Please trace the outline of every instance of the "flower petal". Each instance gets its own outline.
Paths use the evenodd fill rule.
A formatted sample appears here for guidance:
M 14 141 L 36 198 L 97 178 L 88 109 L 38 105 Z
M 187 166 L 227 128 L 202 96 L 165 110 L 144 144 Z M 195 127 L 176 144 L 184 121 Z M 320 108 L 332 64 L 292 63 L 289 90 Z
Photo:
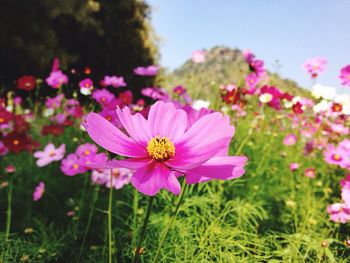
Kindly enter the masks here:
M 138 158 L 133 159 L 129 158 L 131 159 L 119 160 L 113 160 L 105 162 L 92 162 L 86 165 L 86 167 L 94 169 L 106 169 L 123 168 L 127 168 L 133 170 L 139 169 L 149 164 L 150 160 L 148 159 L 136 159 Z
M 142 193 L 147 195 L 152 196 L 158 193 L 160 189 L 166 189 L 173 193 L 173 194 L 178 195 L 181 191 L 181 187 L 176 177 L 163 163 L 157 162 L 153 162 L 148 165 L 144 167 L 137 170 L 133 175 L 131 179 L 131 182 L 136 189 Z
M 181 109 L 176 109 L 172 103 L 165 103 L 161 101 L 157 101 L 151 108 L 149 113 L 148 118 L 149 129 L 152 137 L 158 136 L 163 137 L 163 136 L 167 137 L 174 143 L 181 137 L 182 137 L 187 127 L 187 115 L 185 111 Z
M 202 164 L 219 153 L 222 154 L 222 150 L 226 151 L 228 145 L 234 133 L 234 127 L 229 124 L 229 118 L 219 113 L 211 113 L 201 118 L 193 124 L 190 128 L 180 139 L 175 145 L 175 154 L 174 158 L 169 160 L 167 163 L 170 167 L 177 169 L 192 169 Z
M 186 182 L 190 184 L 197 183 L 211 179 L 230 180 L 241 176 L 245 173 L 244 167 L 247 161 L 247 157 L 243 156 L 228 156 L 224 157 L 214 157 L 202 165 L 193 169 L 186 171 Z
M 127 136 L 123 133 L 111 123 L 107 120 L 101 116 L 95 113 L 89 113 L 85 119 L 84 126 L 90 136 L 97 144 L 111 152 L 121 155 L 131 157 L 140 158 L 148 156 L 146 149 L 138 144 L 133 140 Z

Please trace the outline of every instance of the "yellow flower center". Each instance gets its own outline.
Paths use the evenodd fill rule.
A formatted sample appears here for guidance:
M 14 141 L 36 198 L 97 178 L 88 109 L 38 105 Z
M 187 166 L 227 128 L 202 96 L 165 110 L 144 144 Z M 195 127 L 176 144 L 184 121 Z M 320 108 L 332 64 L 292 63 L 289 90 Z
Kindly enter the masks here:
M 338 161 L 342 160 L 341 159 L 341 156 L 338 154 L 334 154 L 333 156 L 333 160 Z
M 56 155 L 57 154 L 53 151 L 52 151 L 49 153 L 49 157 L 52 157 Z
M 13 139 L 13 145 L 18 145 L 20 143 L 19 140 L 15 139 L 14 141 Z
M 3 123 L 5 121 L 4 118 L 0 118 L 0 123 Z
M 73 165 L 73 169 L 76 170 L 79 168 L 79 164 L 75 163 Z
M 120 175 L 120 174 L 119 170 L 115 169 L 114 169 L 112 173 L 112 174 L 114 178 L 118 178 Z
M 149 141 L 147 145 L 147 149 L 149 156 L 155 160 L 160 161 L 164 161 L 169 159 L 175 155 L 175 148 L 173 143 L 166 137 L 164 137 L 156 136 Z
M 84 153 L 84 155 L 88 156 L 88 154 L 89 156 L 91 152 L 89 150 L 85 150 Z

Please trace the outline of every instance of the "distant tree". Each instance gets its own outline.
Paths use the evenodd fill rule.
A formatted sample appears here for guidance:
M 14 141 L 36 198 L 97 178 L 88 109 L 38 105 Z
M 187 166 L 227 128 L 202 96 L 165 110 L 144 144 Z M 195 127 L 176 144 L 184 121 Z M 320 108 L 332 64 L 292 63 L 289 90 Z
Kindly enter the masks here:
M 150 85 L 154 79 L 139 79 L 135 80 L 131 78 L 133 67 L 152 64 L 157 56 L 155 42 L 148 33 L 150 29 L 149 22 L 150 8 L 145 2 L 138 0 L 23 0 L 0 0 L 0 76 L 3 82 L 9 82 L 24 74 L 30 74 L 43 77 L 47 76 L 51 68 L 51 64 L 54 57 L 60 58 L 62 67 L 75 67 L 78 71 L 86 66 L 90 66 L 96 78 L 102 78 L 104 74 L 117 74 L 125 76 L 131 86 Z

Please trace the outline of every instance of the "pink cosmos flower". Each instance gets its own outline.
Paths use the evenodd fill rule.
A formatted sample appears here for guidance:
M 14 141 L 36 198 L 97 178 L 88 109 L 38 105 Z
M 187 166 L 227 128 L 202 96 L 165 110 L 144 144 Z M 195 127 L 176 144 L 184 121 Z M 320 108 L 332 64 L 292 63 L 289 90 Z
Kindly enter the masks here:
M 242 51 L 243 56 L 249 65 L 250 64 L 255 60 L 255 55 L 248 49 L 246 49 Z
M 104 85 L 107 86 L 111 86 L 115 88 L 121 87 L 125 87 L 127 85 L 122 76 L 121 77 L 115 76 L 105 76 L 103 82 Z
M 106 89 L 98 89 L 93 92 L 92 97 L 94 99 L 99 103 L 102 105 L 105 105 L 109 103 L 114 99 L 115 99 L 115 96 L 110 92 Z
M 36 187 L 34 192 L 33 193 L 33 201 L 37 201 L 42 198 L 43 195 L 45 191 L 45 186 L 44 182 L 40 182 Z
M 1 140 L 0 142 L 0 156 L 3 156 L 7 154 L 9 150 L 8 149 Z
M 98 147 L 97 149 L 96 145 L 88 143 L 84 143 L 86 144 L 79 145 L 76 151 L 76 153 L 79 157 L 83 157 L 90 156 L 97 154 L 98 150 Z
M 87 169 L 81 162 L 77 154 L 71 153 L 73 154 L 69 154 L 66 158 L 62 160 L 60 168 L 63 173 L 68 176 L 75 176 L 75 175 L 84 173 L 88 170 Z
M 22 101 L 22 98 L 18 96 L 16 96 L 15 98 L 14 96 L 13 103 L 16 105 L 21 105 Z
M 299 168 L 299 164 L 297 163 L 292 163 L 289 165 L 289 169 L 292 171 L 294 171 L 298 169 Z
M 169 100 L 169 95 L 165 89 L 161 88 L 151 87 L 146 87 L 148 88 L 143 88 L 141 92 L 142 94 L 143 95 L 149 97 L 155 100 L 161 100 L 165 101 Z
M 195 50 L 194 52 L 193 50 L 192 57 L 192 61 L 195 63 L 201 63 L 205 62 L 206 51 L 202 50 Z
M 345 86 L 349 86 L 350 88 L 350 65 L 346 65 L 348 66 L 343 67 L 341 70 L 339 78 L 340 78 L 341 82 L 341 84 Z
M 58 95 L 52 98 L 48 97 L 46 100 L 45 104 L 46 108 L 51 109 L 56 109 L 60 108 L 63 98 L 64 100 L 64 96 L 65 95 L 62 94 Z
M 327 211 L 330 215 L 331 222 L 332 221 L 339 223 L 347 223 L 350 219 L 350 211 L 349 207 L 345 204 L 341 203 L 336 203 L 327 207 Z
M 130 183 L 131 179 L 132 173 L 129 169 L 121 168 L 115 168 L 115 169 L 93 170 L 91 177 L 91 179 L 92 183 L 101 185 L 105 185 L 106 187 L 110 188 L 111 186 L 116 189 L 120 189 L 125 185 Z M 111 176 L 111 171 L 112 173 L 112 179 Z
M 94 86 L 93 88 L 93 82 L 90 78 L 86 78 L 84 79 L 79 82 L 80 92 L 81 94 L 86 95 L 90 95 L 92 90 L 93 90 Z
M 323 154 L 324 156 L 324 160 L 329 164 L 334 164 L 338 165 L 343 168 L 346 168 L 349 162 L 350 165 L 350 160 L 349 153 L 342 147 L 336 147 L 333 145 L 328 145 L 328 147 L 324 150 Z
M 65 144 L 63 144 L 58 148 L 56 149 L 54 145 L 51 143 L 50 142 L 44 149 L 44 151 L 38 151 L 34 153 L 34 157 L 38 159 L 36 163 L 38 167 L 42 167 L 45 166 L 54 161 L 58 161 L 62 159 L 64 157 L 65 151 Z
M 154 65 L 149 65 L 151 66 L 143 67 L 138 67 L 134 69 L 134 74 L 141 76 L 153 76 L 157 75 L 159 69 L 158 67 Z
M 305 176 L 309 177 L 310 178 L 315 178 L 316 172 L 314 168 L 307 168 L 304 172 Z
M 350 141 L 349 139 L 345 139 L 343 140 L 339 143 L 339 147 L 345 148 L 343 149 L 349 151 L 350 151 Z
M 303 65 L 303 68 L 309 73 L 310 73 L 313 78 L 317 77 L 318 74 L 324 71 L 328 62 L 327 59 L 319 57 L 314 57 L 316 58 L 311 58 L 306 60 Z
M 290 134 L 286 135 L 283 141 L 284 144 L 288 146 L 291 146 L 296 144 L 297 140 L 297 136 L 294 134 Z
M 251 73 L 248 75 L 247 76 L 245 80 L 247 85 L 251 88 L 255 88 L 259 81 L 259 79 L 255 73 Z
M 181 109 L 176 109 L 172 103 L 166 103 L 158 101 L 151 107 L 147 120 L 139 113 L 131 115 L 129 108 L 117 109 L 118 116 L 128 134 L 124 133 L 98 114 L 94 113 L 87 114 L 84 125 L 91 138 L 102 147 L 112 152 L 130 158 L 123 160 L 115 160 L 105 163 L 96 163 L 90 166 L 99 169 L 127 168 L 135 171 L 130 181 L 137 190 L 147 195 L 156 195 L 160 189 L 166 189 L 176 195 L 180 193 L 181 187 L 176 175 L 185 174 L 187 183 L 197 183 L 207 178 L 227 180 L 239 177 L 244 174 L 244 166 L 247 160 L 246 156 L 227 156 L 227 152 L 221 153 L 222 149 L 227 149 L 234 132 L 234 127 L 229 124 L 229 118 L 217 112 L 205 115 L 188 128 L 187 113 Z
M 6 172 L 8 173 L 12 173 L 16 172 L 16 167 L 12 165 L 7 165 L 5 169 Z
M 53 88 L 57 89 L 61 87 L 63 84 L 67 84 L 68 82 L 68 77 L 60 70 L 56 70 L 58 71 L 52 71 L 49 76 L 50 77 L 46 78 L 46 83 Z

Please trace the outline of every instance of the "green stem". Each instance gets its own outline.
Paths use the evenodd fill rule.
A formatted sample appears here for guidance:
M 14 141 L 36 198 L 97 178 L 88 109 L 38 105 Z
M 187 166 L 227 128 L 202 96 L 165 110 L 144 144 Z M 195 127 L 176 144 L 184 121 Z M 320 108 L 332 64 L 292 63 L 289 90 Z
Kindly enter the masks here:
M 6 232 L 5 237 L 7 241 L 9 238 L 10 230 L 11 226 L 11 222 L 12 206 L 12 201 L 13 183 L 13 179 L 11 174 L 9 174 L 9 178 L 8 193 L 8 206 L 7 211 L 6 228 Z
M 137 263 L 139 259 L 142 242 L 144 238 L 146 230 L 151 212 L 153 204 L 154 196 L 152 196 L 149 198 L 149 202 L 145 218 L 144 217 L 144 222 L 142 227 L 139 240 L 138 245 L 136 249 L 134 257 L 132 262 L 135 263 Z
M 133 230 L 132 247 L 134 247 L 136 246 L 136 242 L 137 222 L 138 202 L 138 192 L 135 188 L 134 190 L 133 207 L 133 224 L 132 228 Z
M 108 205 L 108 235 L 109 253 L 109 263 L 112 263 L 112 206 L 113 188 L 112 182 L 113 178 L 113 172 L 111 169 L 110 184 L 109 198 Z
M 93 199 L 89 213 L 86 229 L 84 233 L 83 239 L 80 250 L 79 257 L 79 262 L 83 251 L 83 250 L 89 230 L 91 224 L 93 212 L 94 212 L 95 206 L 98 196 L 99 190 L 99 186 L 96 186 L 95 189 Z
M 187 188 L 187 185 L 184 179 L 183 184 L 184 184 L 183 189 L 180 196 L 179 196 L 177 205 L 175 209 L 174 213 L 169 223 L 166 228 L 162 234 L 162 236 L 156 252 L 156 254 L 153 260 L 153 262 L 157 262 L 157 259 L 159 255 L 161 248 L 165 240 L 170 229 L 170 228 L 175 220 L 179 209 L 183 201 L 183 198 Z

